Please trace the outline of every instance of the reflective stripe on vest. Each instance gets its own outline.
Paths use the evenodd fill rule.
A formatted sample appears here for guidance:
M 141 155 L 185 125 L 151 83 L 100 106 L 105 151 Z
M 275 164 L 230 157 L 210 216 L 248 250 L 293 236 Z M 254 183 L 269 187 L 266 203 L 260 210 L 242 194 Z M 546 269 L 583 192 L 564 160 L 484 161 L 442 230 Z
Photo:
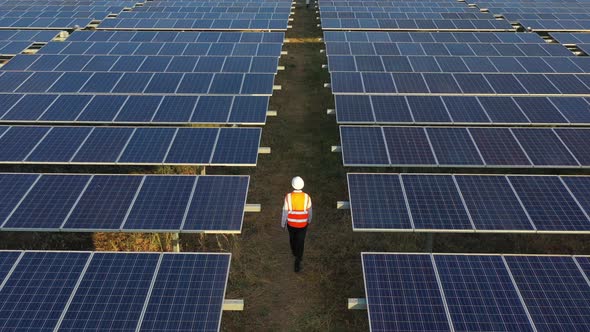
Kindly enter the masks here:
M 308 213 L 309 197 L 306 193 L 300 192 L 293 192 L 288 194 L 286 198 L 286 202 L 288 207 L 288 213 L 287 217 L 288 225 L 292 227 L 301 228 L 306 226 L 308 221 L 309 211 Z

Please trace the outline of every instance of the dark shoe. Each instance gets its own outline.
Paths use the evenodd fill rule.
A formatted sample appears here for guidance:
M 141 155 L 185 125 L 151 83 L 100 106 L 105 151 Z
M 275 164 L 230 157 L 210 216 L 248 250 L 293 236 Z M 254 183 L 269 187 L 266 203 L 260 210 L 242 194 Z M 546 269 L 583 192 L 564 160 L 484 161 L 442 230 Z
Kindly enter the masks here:
M 301 271 L 301 262 L 300 260 L 296 260 L 294 266 L 294 272 L 298 273 L 299 272 Z

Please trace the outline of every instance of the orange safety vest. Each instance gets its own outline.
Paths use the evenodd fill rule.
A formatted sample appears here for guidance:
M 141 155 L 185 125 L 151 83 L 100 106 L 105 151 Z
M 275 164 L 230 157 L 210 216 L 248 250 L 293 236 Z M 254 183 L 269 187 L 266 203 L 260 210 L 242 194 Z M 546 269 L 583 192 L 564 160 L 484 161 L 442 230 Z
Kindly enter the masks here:
M 306 227 L 308 223 L 309 213 L 309 209 L 311 206 L 311 201 L 309 195 L 303 192 L 294 191 L 294 192 L 287 194 L 285 198 L 285 201 L 288 207 L 288 211 L 287 220 L 288 225 L 295 228 L 301 228 Z

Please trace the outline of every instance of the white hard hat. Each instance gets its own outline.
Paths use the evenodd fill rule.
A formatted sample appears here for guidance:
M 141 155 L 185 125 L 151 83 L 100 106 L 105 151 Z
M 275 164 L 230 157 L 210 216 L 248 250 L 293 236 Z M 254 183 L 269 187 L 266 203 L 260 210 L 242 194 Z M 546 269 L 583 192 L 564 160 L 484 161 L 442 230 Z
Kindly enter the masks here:
M 303 189 L 304 185 L 304 182 L 302 178 L 298 176 L 297 176 L 292 179 L 292 186 L 295 190 L 299 190 Z

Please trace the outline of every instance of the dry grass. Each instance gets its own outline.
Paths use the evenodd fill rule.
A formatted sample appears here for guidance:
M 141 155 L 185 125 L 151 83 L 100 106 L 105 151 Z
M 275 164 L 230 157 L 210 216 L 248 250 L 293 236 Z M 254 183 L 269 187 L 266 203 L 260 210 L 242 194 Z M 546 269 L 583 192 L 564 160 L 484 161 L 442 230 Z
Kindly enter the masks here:
M 327 71 L 320 68 L 327 61 L 320 51 L 324 44 L 314 42 L 286 44 L 284 48 L 290 53 L 280 61 L 287 69 L 277 74 L 277 83 L 284 87 L 271 98 L 271 108 L 279 111 L 277 118 L 270 118 L 263 132 L 263 145 L 272 147 L 272 154 L 260 156 L 258 167 L 251 169 L 211 169 L 208 174 L 251 174 L 251 184 L 248 202 L 262 204 L 262 213 L 247 214 L 242 234 L 237 236 L 221 236 L 185 235 L 181 236 L 183 251 L 224 251 L 233 253 L 227 298 L 241 298 L 245 300 L 245 311 L 224 313 L 221 328 L 225 331 L 363 331 L 368 329 L 366 312 L 346 310 L 346 298 L 364 296 L 360 256 L 361 251 L 390 251 L 395 252 L 424 251 L 425 234 L 408 234 L 352 233 L 349 212 L 334 209 L 336 201 L 348 199 L 345 172 L 339 155 L 330 152 L 330 146 L 338 144 L 338 130 L 334 118 L 325 114 L 326 108 L 333 108 L 333 97 L 322 85 L 330 80 Z M 0 249 L 34 249 L 167 251 L 171 249 L 169 234 L 115 234 L 109 233 L 87 234 L 0 233 Z M 590 244 L 585 236 L 493 235 L 440 235 L 435 236 L 434 251 L 445 252 L 575 253 L 590 254 Z M 287 234 L 280 229 L 279 220 L 283 195 L 290 190 L 290 178 L 300 174 L 306 181 L 306 189 L 314 200 L 314 220 L 309 230 L 304 261 L 304 271 L 300 274 L 293 273 Z M 44 168 L 24 169 L 28 171 L 125 173 L 198 174 L 196 168 Z M 315 11 L 297 7 L 293 29 L 288 32 L 287 38 L 321 38 L 321 32 L 316 26 Z M 12 168 L 14 172 L 23 168 Z

